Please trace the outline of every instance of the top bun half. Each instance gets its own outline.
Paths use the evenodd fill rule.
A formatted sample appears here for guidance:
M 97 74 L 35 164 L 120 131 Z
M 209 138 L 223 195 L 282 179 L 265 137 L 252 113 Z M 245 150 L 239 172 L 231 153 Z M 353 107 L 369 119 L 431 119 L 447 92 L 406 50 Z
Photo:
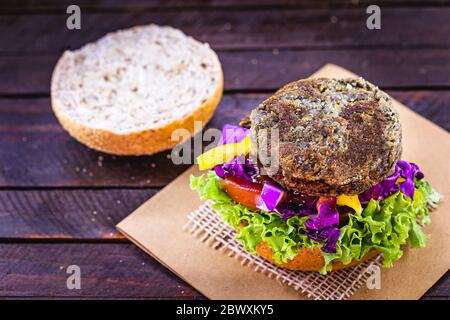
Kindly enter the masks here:
M 171 135 L 174 130 L 182 128 L 194 134 L 194 121 L 202 121 L 203 125 L 210 119 L 222 95 L 223 89 L 223 76 L 220 62 L 214 51 L 206 44 L 201 43 L 174 28 L 147 25 L 110 33 L 97 41 L 86 45 L 78 50 L 65 52 L 56 65 L 52 78 L 51 90 L 52 106 L 57 117 L 63 126 L 70 134 L 81 142 L 95 149 L 109 153 L 121 155 L 139 155 L 150 154 L 171 148 L 180 141 L 172 141 Z

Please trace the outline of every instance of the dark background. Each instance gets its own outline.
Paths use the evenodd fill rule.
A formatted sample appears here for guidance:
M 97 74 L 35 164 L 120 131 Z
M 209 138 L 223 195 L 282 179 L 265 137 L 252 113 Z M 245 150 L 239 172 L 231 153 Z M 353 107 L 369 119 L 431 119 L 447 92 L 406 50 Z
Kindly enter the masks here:
M 186 166 L 174 166 L 164 153 L 149 157 L 114 157 L 93 151 L 76 142 L 60 127 L 51 110 L 49 98 L 50 75 L 57 59 L 65 49 L 74 49 L 111 31 L 140 24 L 154 23 L 174 26 L 199 40 L 209 42 L 217 52 L 223 65 L 225 77 L 225 93 L 211 126 L 220 127 L 225 123 L 234 123 L 284 83 L 308 76 L 326 63 L 335 63 L 367 78 L 409 107 L 448 131 L 450 127 L 450 1 L 388 0 L 375 2 L 381 7 L 381 30 L 367 30 L 365 9 L 373 1 L 285 1 L 263 0 L 167 1 L 75 1 L 55 0 L 39 1 L 25 0 L 21 1 L 1 1 L 0 8 L 0 297 L 47 298 L 164 298 L 203 299 L 202 295 L 130 243 L 115 230 L 115 225 L 184 170 Z M 66 290 L 66 267 L 72 264 L 80 265 L 82 274 L 82 290 Z M 448 299 L 450 295 L 449 273 L 424 295 L 423 299 Z M 66 7 L 77 3 L 81 8 L 81 30 L 66 30 Z

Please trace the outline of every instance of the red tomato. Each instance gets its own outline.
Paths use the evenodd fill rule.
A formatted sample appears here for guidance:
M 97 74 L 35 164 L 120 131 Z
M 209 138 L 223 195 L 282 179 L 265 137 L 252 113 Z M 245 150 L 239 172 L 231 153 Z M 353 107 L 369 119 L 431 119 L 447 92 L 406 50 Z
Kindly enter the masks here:
M 222 189 L 236 202 L 241 204 L 251 210 L 256 211 L 260 210 L 256 206 L 258 202 L 260 195 L 262 191 L 262 185 L 254 183 L 249 183 L 237 178 L 231 177 L 230 178 L 222 179 L 221 184 Z

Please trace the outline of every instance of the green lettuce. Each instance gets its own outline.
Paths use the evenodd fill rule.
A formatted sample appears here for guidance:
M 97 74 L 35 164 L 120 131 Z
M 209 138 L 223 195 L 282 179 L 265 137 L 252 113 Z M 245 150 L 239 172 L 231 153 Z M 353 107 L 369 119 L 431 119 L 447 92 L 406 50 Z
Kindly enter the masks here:
M 425 180 L 416 180 L 415 185 L 414 201 L 399 191 L 385 199 L 380 201 L 370 200 L 360 215 L 350 214 L 348 223 L 340 229 L 340 236 L 336 246 L 336 253 L 326 253 L 321 251 L 324 257 L 325 266 L 319 271 L 324 274 L 331 270 L 333 262 L 339 261 L 345 264 L 350 263 L 353 259 L 359 260 L 372 249 L 378 249 L 384 255 L 383 266 L 389 267 L 404 254 L 401 245 L 408 244 L 414 248 L 420 248 L 425 246 L 427 238 L 422 230 L 421 225 L 430 223 L 428 205 L 437 205 L 440 197 Z M 220 179 L 212 170 L 205 175 L 197 177 L 191 176 L 191 187 L 199 193 L 201 200 L 211 200 L 213 208 L 217 211 L 224 221 L 237 231 L 236 239 L 240 241 L 248 252 L 256 255 L 256 246 L 263 241 L 271 248 L 275 262 L 281 263 L 293 258 L 297 255 L 299 248 L 320 248 L 324 243 L 313 240 L 306 236 L 305 222 L 309 217 L 294 216 L 283 222 L 280 215 L 274 212 L 254 212 L 235 202 L 220 188 Z

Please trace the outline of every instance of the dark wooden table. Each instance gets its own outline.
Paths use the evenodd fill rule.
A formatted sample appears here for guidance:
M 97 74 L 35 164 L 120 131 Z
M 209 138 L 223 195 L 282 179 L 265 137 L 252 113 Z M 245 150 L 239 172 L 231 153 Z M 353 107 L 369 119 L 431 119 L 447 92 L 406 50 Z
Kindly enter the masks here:
M 164 153 L 149 157 L 116 157 L 95 152 L 76 142 L 60 127 L 51 110 L 49 98 L 50 75 L 58 56 L 66 49 L 74 49 L 113 30 L 151 22 L 174 26 L 202 41 L 207 41 L 219 54 L 225 72 L 225 95 L 210 126 L 220 127 L 225 123 L 236 123 L 239 118 L 284 83 L 307 76 L 326 63 L 337 63 L 359 74 L 380 86 L 397 99 L 446 130 L 450 130 L 450 1 L 391 0 L 377 1 L 381 8 L 382 30 L 367 30 L 365 9 L 372 1 L 213 0 L 209 1 L 124 1 L 22 0 L 20 5 L 12 1 L 2 1 L 0 8 L 0 296 L 10 298 L 156 298 L 203 299 L 202 295 L 133 245 L 115 230 L 115 225 L 137 207 L 187 168 L 173 165 Z M 79 4 L 82 12 L 82 30 L 66 30 L 66 7 L 73 3 Z M 447 273 L 422 299 L 448 299 L 450 295 L 450 280 Z M 79 265 L 82 273 L 82 290 L 66 289 L 66 268 L 70 265 Z

